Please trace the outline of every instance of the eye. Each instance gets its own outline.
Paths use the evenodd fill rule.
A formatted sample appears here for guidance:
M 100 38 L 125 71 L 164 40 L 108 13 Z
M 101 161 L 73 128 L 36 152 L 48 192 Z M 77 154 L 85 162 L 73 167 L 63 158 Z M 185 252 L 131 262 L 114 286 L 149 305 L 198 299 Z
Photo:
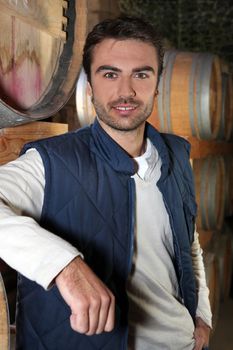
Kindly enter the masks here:
M 140 79 L 145 79 L 149 77 L 149 75 L 143 72 L 139 72 L 135 73 L 135 78 Z
M 104 74 L 104 77 L 108 79 L 116 79 L 117 78 L 117 74 L 113 72 L 108 72 Z

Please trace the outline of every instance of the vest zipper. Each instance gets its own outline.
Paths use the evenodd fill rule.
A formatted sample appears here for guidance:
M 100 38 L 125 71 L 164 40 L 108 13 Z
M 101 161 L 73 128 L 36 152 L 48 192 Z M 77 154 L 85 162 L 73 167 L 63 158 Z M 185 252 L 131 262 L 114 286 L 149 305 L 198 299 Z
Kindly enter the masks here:
M 129 213 L 128 211 L 129 219 L 129 225 L 130 223 L 129 232 L 129 240 L 128 249 L 129 253 L 128 264 L 126 274 L 126 283 L 131 270 L 133 256 L 134 250 L 134 238 L 135 218 L 135 196 L 136 198 L 135 184 L 134 180 L 130 177 L 128 185 L 129 193 Z M 128 346 L 128 324 L 127 327 L 123 343 L 123 349 L 121 350 L 127 350 Z
M 131 269 L 133 256 L 134 250 L 134 240 L 135 220 L 135 198 L 136 194 L 135 189 L 135 183 L 133 179 L 131 178 L 130 177 L 129 184 L 129 216 L 130 220 L 129 221 L 130 225 L 129 236 L 129 257 L 127 273 L 127 278 L 130 273 Z

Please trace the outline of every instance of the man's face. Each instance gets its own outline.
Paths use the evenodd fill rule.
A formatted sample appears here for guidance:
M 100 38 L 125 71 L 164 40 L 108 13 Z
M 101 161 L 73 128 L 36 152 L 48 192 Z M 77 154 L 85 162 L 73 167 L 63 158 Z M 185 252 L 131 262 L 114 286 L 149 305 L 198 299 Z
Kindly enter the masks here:
M 91 69 L 91 85 L 89 84 L 88 90 L 90 94 L 98 116 L 103 127 L 112 128 L 116 130 L 127 131 L 135 130 L 142 125 L 151 113 L 156 92 L 158 65 L 156 52 L 154 47 L 150 44 L 135 40 L 124 40 L 106 39 L 94 48 Z

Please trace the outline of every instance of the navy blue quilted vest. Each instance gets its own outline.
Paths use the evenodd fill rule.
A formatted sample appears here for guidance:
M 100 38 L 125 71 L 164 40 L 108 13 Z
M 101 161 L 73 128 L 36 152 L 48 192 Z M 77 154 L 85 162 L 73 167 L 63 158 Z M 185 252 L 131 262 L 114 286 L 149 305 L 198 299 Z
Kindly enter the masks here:
M 44 163 L 46 183 L 44 201 L 40 224 L 77 247 L 84 255 L 86 262 L 113 292 L 116 298 L 116 324 L 113 332 L 90 336 L 82 335 L 72 330 L 69 323 L 70 309 L 63 300 L 56 286 L 47 291 L 35 283 L 19 275 L 18 292 L 17 325 L 17 350 L 24 350 L 127 350 L 127 314 L 128 306 L 125 286 L 130 269 L 133 250 L 133 239 L 135 196 L 134 180 L 130 177 L 135 173 L 135 162 L 104 131 L 96 120 L 92 126 L 80 130 L 26 145 L 23 152 L 32 147 L 38 150 Z M 175 257 L 175 267 L 180 287 L 181 298 L 194 320 L 196 308 L 195 284 L 190 253 L 190 246 L 193 240 L 194 224 L 196 209 L 192 177 L 188 159 L 189 147 L 188 143 L 177 136 L 160 134 L 147 123 L 145 137 L 149 137 L 157 149 L 162 160 L 161 177 L 158 183 L 169 215 L 173 234 Z

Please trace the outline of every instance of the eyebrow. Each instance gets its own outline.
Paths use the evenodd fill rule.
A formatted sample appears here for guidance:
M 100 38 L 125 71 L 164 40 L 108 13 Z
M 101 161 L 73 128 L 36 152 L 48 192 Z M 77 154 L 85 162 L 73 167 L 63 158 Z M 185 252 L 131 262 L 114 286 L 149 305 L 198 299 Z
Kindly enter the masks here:
M 118 68 L 113 66 L 107 65 L 101 65 L 103 66 L 99 66 L 96 71 L 96 73 L 98 73 L 102 71 L 109 70 L 116 72 L 120 72 L 122 71 Z
M 143 67 L 139 67 L 132 70 L 134 73 L 145 71 L 148 71 L 153 73 L 154 75 L 155 73 L 155 72 L 153 68 L 154 67 L 148 66 L 141 66 Z
M 122 70 L 116 67 L 108 65 L 102 65 L 97 68 L 96 73 L 98 73 L 102 71 L 109 70 L 110 70 L 114 72 L 122 72 Z M 154 67 L 148 66 L 141 66 L 143 67 L 138 67 L 133 69 L 132 72 L 135 73 L 136 73 L 144 71 L 148 71 L 153 73 L 154 75 L 155 73 L 155 72 L 153 68 Z

